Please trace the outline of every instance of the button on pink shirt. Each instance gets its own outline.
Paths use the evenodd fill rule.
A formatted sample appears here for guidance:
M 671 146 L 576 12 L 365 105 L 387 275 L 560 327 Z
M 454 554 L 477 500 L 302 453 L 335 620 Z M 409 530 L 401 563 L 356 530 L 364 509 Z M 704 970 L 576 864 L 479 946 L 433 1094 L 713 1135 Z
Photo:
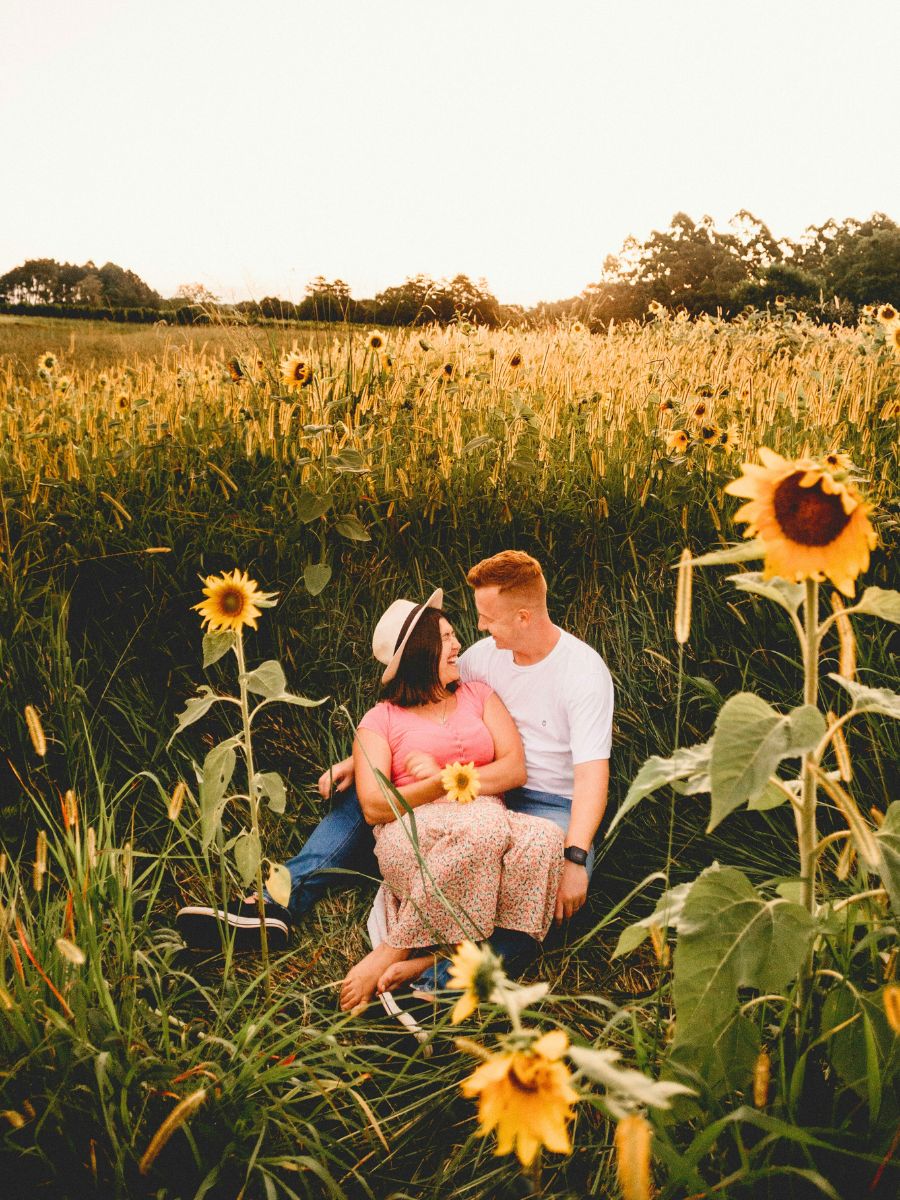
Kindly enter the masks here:
M 484 705 L 493 690 L 481 681 L 462 683 L 455 693 L 456 707 L 442 724 L 387 701 L 381 702 L 365 714 L 357 728 L 370 730 L 384 738 L 391 751 L 391 781 L 398 788 L 417 782 L 417 778 L 406 770 L 406 760 L 412 752 L 423 752 L 431 755 L 441 767 L 454 762 L 474 762 L 476 767 L 492 762 L 495 756 L 493 739 L 483 719 Z

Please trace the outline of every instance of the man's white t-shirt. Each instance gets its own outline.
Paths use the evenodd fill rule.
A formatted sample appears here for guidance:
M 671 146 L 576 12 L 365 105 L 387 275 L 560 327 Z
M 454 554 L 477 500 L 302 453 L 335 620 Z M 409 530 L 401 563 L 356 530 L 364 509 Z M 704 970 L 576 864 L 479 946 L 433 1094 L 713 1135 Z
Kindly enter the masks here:
M 504 703 L 519 730 L 524 745 L 528 789 L 573 798 L 575 764 L 610 758 L 614 693 L 610 672 L 600 655 L 589 645 L 561 629 L 559 641 L 548 656 L 531 665 L 516 665 L 512 651 L 498 649 L 492 636 L 475 643 L 458 658 L 461 681 L 480 680 L 488 683 Z

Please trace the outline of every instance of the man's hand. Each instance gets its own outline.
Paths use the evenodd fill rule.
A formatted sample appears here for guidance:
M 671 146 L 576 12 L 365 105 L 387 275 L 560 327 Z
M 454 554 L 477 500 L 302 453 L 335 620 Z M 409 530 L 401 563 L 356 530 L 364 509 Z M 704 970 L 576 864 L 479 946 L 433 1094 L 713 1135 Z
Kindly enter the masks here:
M 338 763 L 333 765 L 320 776 L 317 783 L 317 788 L 320 795 L 325 799 L 329 798 L 333 791 L 338 792 L 346 791 L 354 781 L 354 771 L 352 758 L 348 758 Z
M 555 914 L 555 924 L 560 925 L 563 919 L 567 919 L 574 915 L 585 903 L 587 894 L 589 877 L 586 867 L 565 860 L 556 899 Z
M 441 773 L 441 768 L 433 756 L 423 752 L 415 751 L 406 758 L 406 768 L 417 780 L 431 780 Z

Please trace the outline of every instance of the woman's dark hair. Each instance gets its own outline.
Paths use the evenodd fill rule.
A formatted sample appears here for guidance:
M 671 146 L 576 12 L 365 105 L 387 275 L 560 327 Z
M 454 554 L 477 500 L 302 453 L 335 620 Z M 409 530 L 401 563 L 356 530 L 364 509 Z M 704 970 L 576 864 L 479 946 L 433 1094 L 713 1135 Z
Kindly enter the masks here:
M 440 624 L 443 614 L 439 609 L 427 608 L 418 619 L 406 644 L 395 675 L 381 690 L 381 697 L 401 707 L 409 707 L 431 703 L 441 699 L 444 689 L 439 678 L 439 666 L 443 648 Z M 455 684 L 451 684 L 446 690 L 455 691 Z

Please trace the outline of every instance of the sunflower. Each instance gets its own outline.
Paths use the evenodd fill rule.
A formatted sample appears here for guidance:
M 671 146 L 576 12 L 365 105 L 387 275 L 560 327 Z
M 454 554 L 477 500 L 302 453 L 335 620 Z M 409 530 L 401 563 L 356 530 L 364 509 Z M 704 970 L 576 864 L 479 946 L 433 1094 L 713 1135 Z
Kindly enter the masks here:
M 684 429 L 675 429 L 667 436 L 666 447 L 668 453 L 685 453 L 690 443 L 690 437 Z
M 727 451 L 734 449 L 739 441 L 739 430 L 736 422 L 732 421 L 725 430 L 722 430 L 717 444 L 723 449 Z
M 664 306 L 659 302 L 655 300 L 651 300 L 648 305 L 648 312 L 655 317 L 664 315 L 666 311 Z
M 862 316 L 870 319 L 876 316 L 876 306 L 871 304 L 862 305 L 861 312 Z
M 385 345 L 385 339 L 381 333 L 377 331 L 370 331 L 367 336 L 366 343 L 368 349 L 377 352 L 382 350 Z
M 448 989 L 462 989 L 463 993 L 457 1001 L 451 1013 L 451 1023 L 455 1025 L 469 1017 L 479 1004 L 491 999 L 497 982 L 503 978 L 502 966 L 487 944 L 480 948 L 468 939 L 458 945 L 452 958 L 447 984 Z
M 573 335 L 579 336 L 585 333 L 585 327 L 581 322 L 576 320 L 572 325 L 570 330 Z
M 236 357 L 232 357 L 227 364 L 227 370 L 232 382 L 237 383 L 241 382 L 246 377 L 240 360 Z
M 708 413 L 708 405 L 701 398 L 694 406 L 692 412 L 692 416 L 696 419 L 701 419 Z
M 885 304 L 880 307 L 877 315 L 879 320 L 886 324 L 890 324 L 897 318 L 898 314 L 897 310 L 890 304 Z
M 522 1165 L 530 1166 L 541 1145 L 554 1152 L 569 1154 L 572 1148 L 567 1125 L 574 1115 L 572 1106 L 580 1099 L 571 1084 L 571 1075 L 565 1064 L 559 1061 L 569 1045 L 564 1031 L 555 1030 L 542 1036 L 527 1050 L 494 1054 L 461 1083 L 461 1091 L 469 1098 L 478 1097 L 479 1136 L 485 1136 L 497 1128 L 497 1155 L 503 1155 L 515 1151 Z
M 452 379 L 454 372 L 454 365 L 450 362 L 445 362 L 442 367 L 442 376 L 446 379 Z
M 70 389 L 71 383 L 70 379 L 64 375 L 58 378 L 56 385 L 56 389 L 59 394 L 65 394 Z
M 870 551 L 878 541 L 867 515 L 872 509 L 859 494 L 846 469 L 830 470 L 823 462 L 809 459 L 789 461 L 765 447 L 759 449 L 762 465 L 743 463 L 743 475 L 726 486 L 725 492 L 749 500 L 736 512 L 734 520 L 747 523 L 746 537 L 760 536 L 765 545 L 764 577 L 778 576 L 791 581 L 830 579 L 839 592 L 852 598 L 856 577 L 868 567 Z
M 256 582 L 248 578 L 248 574 L 235 568 L 231 575 L 211 576 L 205 579 L 206 586 L 202 592 L 209 598 L 191 607 L 201 613 L 203 626 L 208 623 L 208 632 L 212 633 L 218 630 L 239 632 L 245 625 L 255 630 L 257 620 L 261 614 L 260 607 L 273 607 L 275 593 L 268 594 L 257 591 Z
M 701 426 L 700 431 L 700 437 L 704 444 L 708 446 L 716 445 L 720 442 L 722 431 L 718 426 L 713 423 Z
M 518 351 L 514 351 L 509 360 L 509 367 L 516 371 L 522 364 L 523 360 L 522 354 Z
M 466 764 L 455 762 L 445 766 L 441 776 L 441 782 L 449 799 L 460 804 L 467 804 L 474 800 L 480 792 L 480 782 L 473 761 Z
M 775 296 L 774 304 L 777 309 L 782 310 L 786 307 L 786 300 L 785 296 L 780 294 Z
M 38 357 L 37 363 L 38 368 L 43 368 L 46 372 L 51 372 L 57 368 L 57 357 L 51 352 L 45 352 Z
M 887 342 L 895 354 L 900 355 L 900 323 L 892 326 L 887 336 Z
M 51 374 L 49 370 L 42 366 L 39 366 L 37 370 L 37 377 L 42 382 L 49 382 L 51 379 Z
M 117 399 L 117 407 L 120 412 L 126 412 L 130 407 L 130 396 L 126 393 L 120 393 Z
M 658 412 L 665 412 L 672 411 L 674 407 L 672 400 L 668 398 L 664 398 L 658 405 Z
M 282 381 L 289 387 L 301 388 L 306 386 L 310 383 L 313 373 L 312 368 L 305 356 L 295 349 L 283 359 L 280 365 Z

